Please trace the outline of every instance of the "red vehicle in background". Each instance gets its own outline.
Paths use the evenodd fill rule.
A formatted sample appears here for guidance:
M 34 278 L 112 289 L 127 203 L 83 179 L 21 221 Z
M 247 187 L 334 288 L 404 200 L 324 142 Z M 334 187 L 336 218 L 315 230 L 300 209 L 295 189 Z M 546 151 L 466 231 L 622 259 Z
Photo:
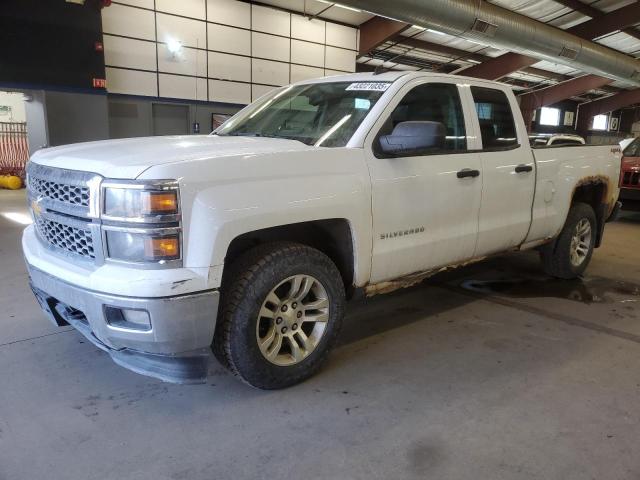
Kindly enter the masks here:
M 619 200 L 623 202 L 626 206 L 630 206 L 629 203 L 635 204 L 635 206 L 640 205 L 640 138 L 637 138 L 624 149 L 621 167 L 620 192 Z

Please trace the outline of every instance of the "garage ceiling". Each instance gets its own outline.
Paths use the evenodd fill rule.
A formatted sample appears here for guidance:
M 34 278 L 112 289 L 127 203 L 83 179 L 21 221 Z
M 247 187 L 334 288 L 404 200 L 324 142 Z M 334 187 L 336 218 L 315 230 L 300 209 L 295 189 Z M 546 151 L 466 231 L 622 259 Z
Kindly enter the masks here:
M 384 43 L 368 54 L 357 59 L 362 68 L 372 68 L 383 64 L 387 69 L 437 71 L 452 72 L 481 62 L 484 57 L 498 57 L 508 52 L 433 30 L 411 27 L 395 38 Z M 635 0 L 601 0 L 591 1 L 569 0 L 488 0 L 492 3 L 548 24 L 565 29 L 584 23 L 601 14 L 611 12 L 636 2 Z M 264 0 L 260 2 L 317 17 L 357 26 L 371 19 L 372 15 L 323 0 Z M 526 71 L 515 72 L 504 78 L 505 82 L 513 84 L 514 88 L 522 91 L 556 83 L 565 79 L 584 74 L 579 70 L 541 60 Z M 640 28 L 635 25 L 622 31 L 613 32 L 595 39 L 597 43 L 640 59 Z M 591 98 L 611 93 L 611 88 L 628 89 L 634 88 L 622 82 L 614 82 L 606 89 L 592 90 L 580 98 Z M 406 39 L 424 40 L 430 48 L 419 48 Z M 436 46 L 449 47 L 441 50 Z

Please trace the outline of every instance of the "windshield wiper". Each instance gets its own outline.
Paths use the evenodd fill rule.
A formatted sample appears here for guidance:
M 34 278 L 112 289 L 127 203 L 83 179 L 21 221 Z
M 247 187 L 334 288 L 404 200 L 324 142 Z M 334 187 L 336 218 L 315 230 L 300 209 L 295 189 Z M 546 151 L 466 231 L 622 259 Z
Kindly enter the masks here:
M 264 134 L 259 132 L 235 132 L 237 133 L 232 133 L 221 135 L 222 136 L 243 136 L 250 137 L 269 138 L 284 139 L 297 141 L 302 143 L 306 145 L 310 144 L 298 138 L 292 136 Z

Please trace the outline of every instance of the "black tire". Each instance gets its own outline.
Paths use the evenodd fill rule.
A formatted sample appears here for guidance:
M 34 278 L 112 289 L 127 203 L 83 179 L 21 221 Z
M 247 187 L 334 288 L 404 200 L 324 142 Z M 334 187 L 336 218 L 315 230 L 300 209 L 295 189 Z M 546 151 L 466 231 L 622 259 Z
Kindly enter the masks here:
M 215 356 L 229 371 L 251 386 L 262 389 L 276 389 L 285 388 L 303 381 L 316 373 L 326 359 L 337 339 L 344 315 L 345 301 L 345 289 L 340 273 L 331 259 L 321 252 L 308 246 L 287 242 L 278 242 L 258 246 L 244 254 L 233 263 L 225 274 L 222 289 L 221 305 L 212 347 Z M 321 336 L 314 350 L 296 364 L 284 366 L 274 364 L 263 355 L 258 344 L 257 324 L 260 320 L 259 313 L 268 294 L 280 283 L 295 275 L 310 275 L 319 281 L 326 292 L 329 303 L 328 318 Z
M 555 277 L 563 279 L 574 279 L 583 274 L 591 259 L 596 241 L 597 229 L 597 221 L 595 213 L 592 207 L 584 203 L 576 203 L 571 208 L 568 214 L 564 227 L 555 241 L 546 246 L 541 249 L 541 258 L 544 270 L 548 274 Z M 579 265 L 575 265 L 571 260 L 571 255 L 572 239 L 576 231 L 578 224 L 585 219 L 588 221 L 591 229 L 591 233 L 588 251 L 585 257 Z

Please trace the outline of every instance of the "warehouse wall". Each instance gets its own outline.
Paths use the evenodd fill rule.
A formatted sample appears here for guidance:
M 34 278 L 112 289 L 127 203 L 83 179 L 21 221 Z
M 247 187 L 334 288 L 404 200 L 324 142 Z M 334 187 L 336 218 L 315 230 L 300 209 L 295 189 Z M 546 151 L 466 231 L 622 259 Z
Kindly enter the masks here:
M 274 87 L 309 78 L 355 71 L 355 60 L 358 47 L 358 29 L 318 19 L 309 20 L 303 16 L 274 8 L 233 0 L 121 0 L 102 10 L 107 87 L 110 93 L 227 103 L 239 105 L 249 103 Z M 168 44 L 179 42 L 183 46 L 178 53 L 170 53 Z
M 33 153 L 43 147 L 49 147 L 80 142 L 108 139 L 109 135 L 107 111 L 107 97 L 104 93 L 86 94 L 74 92 L 31 90 L 24 93 L 28 100 L 24 102 L 27 125 L 27 134 L 30 152 Z
M 200 123 L 200 134 L 207 134 L 211 132 L 211 119 L 212 114 L 232 115 L 239 109 L 233 105 L 217 104 L 198 104 L 191 102 L 182 102 L 178 101 L 168 102 L 160 100 L 150 100 L 143 98 L 135 98 L 127 96 L 111 95 L 108 102 L 109 116 L 109 132 L 110 138 L 120 138 L 155 135 L 160 133 L 154 130 L 154 105 L 172 105 L 184 107 L 188 110 L 187 125 L 190 130 L 195 122 Z M 175 133 L 185 133 L 183 132 L 171 132 Z
M 49 146 L 55 146 L 86 141 L 103 140 L 109 138 L 107 114 L 107 96 L 103 94 L 87 94 L 67 92 L 47 91 L 45 95 Z

